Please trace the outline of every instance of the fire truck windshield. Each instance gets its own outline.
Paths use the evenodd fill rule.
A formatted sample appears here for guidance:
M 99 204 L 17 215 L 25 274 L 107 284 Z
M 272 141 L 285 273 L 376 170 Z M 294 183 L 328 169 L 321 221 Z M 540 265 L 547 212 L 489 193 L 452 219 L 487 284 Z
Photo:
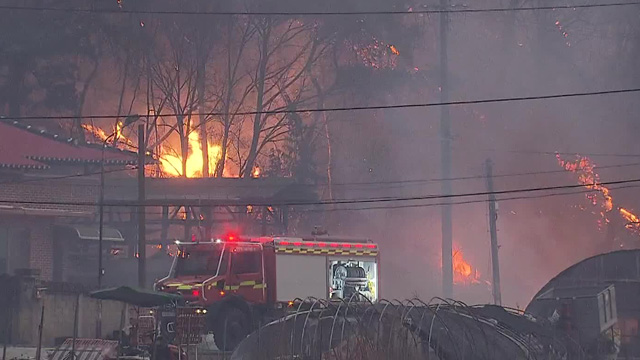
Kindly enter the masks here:
M 212 249 L 204 250 L 200 249 L 196 251 L 183 250 L 178 254 L 175 272 L 175 276 L 192 276 L 201 275 L 216 276 L 220 262 L 222 253 L 222 249 Z M 226 270 L 225 266 L 220 266 L 220 273 L 223 274 Z

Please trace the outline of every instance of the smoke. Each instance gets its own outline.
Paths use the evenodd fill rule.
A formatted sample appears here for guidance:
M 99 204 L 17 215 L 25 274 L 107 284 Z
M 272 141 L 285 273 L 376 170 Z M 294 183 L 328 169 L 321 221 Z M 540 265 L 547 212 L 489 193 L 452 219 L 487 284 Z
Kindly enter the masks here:
M 485 99 L 619 89 L 637 86 L 640 75 L 636 62 L 639 52 L 638 6 L 604 8 L 450 14 L 449 71 L 451 100 Z M 575 175 L 560 171 L 552 152 L 640 154 L 637 93 L 451 107 L 453 177 L 483 176 L 485 159 L 492 158 L 496 175 L 557 171 L 532 175 L 495 177 L 496 190 L 576 184 Z M 439 102 L 439 15 L 412 15 L 342 16 L 305 23 L 311 31 L 322 25 L 319 37 L 335 31 L 332 44 L 341 44 L 309 71 L 326 91 L 338 86 L 342 90 L 328 95 L 323 106 L 341 106 Z M 408 181 L 440 178 L 440 110 L 431 108 L 327 113 L 329 140 L 318 134 L 315 160 L 320 182 L 326 182 L 327 166 L 331 167 L 334 199 L 353 199 L 441 194 L 441 181 Z M 28 88 L 13 92 L 14 85 L 40 87 L 49 76 L 48 94 L 55 94 L 60 82 L 48 73 L 39 74 L 19 65 L 67 59 L 81 75 L 76 87 L 88 90 L 82 103 L 67 106 L 84 114 L 147 114 L 146 60 L 168 61 L 162 69 L 172 78 L 171 56 L 187 55 L 187 51 L 166 52 L 175 40 L 187 49 L 201 49 L 193 44 L 201 40 L 178 31 L 192 18 L 160 17 L 155 29 L 152 15 L 142 17 L 133 14 L 120 24 L 116 15 L 106 18 L 105 33 L 90 40 L 110 45 L 100 48 L 103 54 L 118 53 L 100 58 L 98 74 L 89 82 L 93 62 L 74 64 L 68 51 L 23 61 L 19 50 L 12 54 L 17 61 L 2 63 L 2 74 L 16 74 L 14 67 L 22 69 L 25 79 L 2 80 L 2 91 L 28 98 Z M 524 307 L 539 288 L 558 272 L 584 257 L 612 249 L 583 194 L 500 201 L 498 224 L 503 298 L 505 305 Z M 369 238 L 381 244 L 381 293 L 386 298 L 441 296 L 441 225 L 439 201 L 418 202 L 349 205 L 360 210 L 342 211 L 337 206 L 321 216 L 330 232 Z M 454 241 L 485 282 L 491 280 L 487 203 L 454 205 Z M 216 110 L 223 109 L 227 69 L 225 48 L 239 53 L 237 40 L 251 23 L 239 17 L 231 32 L 222 21 L 210 21 L 216 41 L 211 51 L 217 56 L 210 66 L 210 81 L 216 85 L 209 101 Z M 246 42 L 247 50 L 239 57 L 239 94 L 247 88 L 247 104 L 237 99 L 228 106 L 233 110 L 255 110 L 254 80 L 260 40 L 254 37 Z M 2 43 L 15 41 L 16 31 L 36 35 L 20 37 L 20 43 L 38 49 L 42 42 L 39 27 L 26 22 L 20 29 L 10 22 L 3 29 Z M 294 60 L 288 71 L 280 72 L 280 65 L 302 44 L 315 38 L 302 36 L 274 54 L 270 78 L 303 70 Z M 344 8 L 370 10 L 423 9 L 420 3 L 351 1 Z M 454 295 L 468 302 L 486 302 L 491 298 L 488 284 L 456 286 Z M 245 128 L 233 126 L 230 134 L 236 163 L 251 142 Z M 301 94 L 311 99 L 293 105 L 303 108 L 319 106 L 309 79 L 289 90 L 291 99 Z M 640 199 L 633 189 L 613 190 L 614 205 L 640 209 Z M 640 174 L 635 167 L 601 169 L 601 181 L 635 178 Z M 454 180 L 454 194 L 485 191 L 485 178 Z M 632 163 L 637 157 L 593 156 L 596 165 Z M 90 42 L 79 25 L 66 45 L 74 50 Z M 149 52 L 146 35 L 164 31 L 169 35 Z M 523 7 L 524 0 L 492 1 L 491 7 Z M 384 67 L 357 51 L 368 46 L 366 54 L 384 53 Z M 431 204 L 427 207 L 367 210 L 363 207 Z M 295 11 L 318 10 L 323 4 L 296 2 Z M 210 131 L 211 140 L 221 140 L 220 127 Z M 285 148 L 280 138 L 264 150 Z M 526 1 L 526 6 L 547 5 L 541 1 Z M 187 111 L 197 109 L 193 95 Z M 273 108 L 292 106 L 277 100 Z M 129 57 L 137 59 L 124 72 Z M 329 9 L 338 12 L 343 2 Z M 194 95 L 195 82 L 187 82 Z M 464 198 L 455 200 L 481 200 L 485 198 Z M 326 143 L 332 144 L 330 159 Z M 77 16 L 87 22 L 94 18 Z M 295 20 L 289 29 L 300 26 Z M 273 81 L 272 88 L 283 86 Z
M 484 99 L 500 97 L 545 95 L 632 87 L 639 74 L 632 60 L 634 50 L 621 45 L 637 37 L 638 29 L 627 12 L 638 15 L 639 8 L 451 15 L 449 53 L 452 100 Z M 558 171 L 553 173 L 495 178 L 497 190 L 577 184 L 575 175 L 562 172 L 553 155 L 554 151 L 585 154 L 596 153 L 638 154 L 635 94 L 631 94 L 451 107 L 450 112 L 453 131 L 453 177 L 483 175 L 485 159 L 492 158 L 496 175 Z M 598 208 L 590 205 L 583 194 L 504 201 L 499 203 L 498 234 L 502 283 L 503 304 L 524 307 L 541 286 L 566 267 L 592 254 L 613 250 L 605 240 L 605 231 L 597 227 Z M 334 181 L 380 181 L 440 178 L 439 110 L 430 108 L 349 114 L 336 128 L 334 153 L 343 154 L 334 158 Z M 340 231 L 375 239 L 382 247 L 382 297 L 441 296 L 439 260 L 441 244 L 440 207 L 433 207 L 380 210 L 340 213 L 338 224 Z M 492 281 L 489 243 L 487 203 L 454 206 L 454 240 L 486 281 Z M 437 17 L 428 17 L 424 41 L 413 50 L 412 63 L 423 83 L 417 92 L 413 84 L 394 89 L 386 100 L 391 103 L 438 102 Z M 344 191 L 351 198 L 440 194 L 440 182 L 387 185 Z M 472 302 L 490 301 L 490 288 L 485 285 L 472 288 L 455 286 L 454 295 Z M 633 166 L 599 170 L 602 182 L 633 178 L 640 175 Z M 453 181 L 454 194 L 486 190 L 484 178 Z M 639 209 L 640 199 L 630 190 L 613 190 L 614 204 Z M 594 156 L 595 164 L 605 166 L 635 162 L 633 157 Z M 532 197 L 550 192 L 525 194 Z M 606 28 L 596 26 L 604 23 L 611 24 Z

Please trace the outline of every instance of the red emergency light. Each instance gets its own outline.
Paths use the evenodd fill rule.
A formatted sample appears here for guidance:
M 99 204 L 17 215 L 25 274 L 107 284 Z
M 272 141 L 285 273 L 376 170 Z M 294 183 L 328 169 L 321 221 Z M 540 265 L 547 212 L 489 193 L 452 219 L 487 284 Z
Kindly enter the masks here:
M 198 289 L 193 289 L 192 292 L 192 296 L 195 297 L 199 297 L 200 295 L 200 290 Z

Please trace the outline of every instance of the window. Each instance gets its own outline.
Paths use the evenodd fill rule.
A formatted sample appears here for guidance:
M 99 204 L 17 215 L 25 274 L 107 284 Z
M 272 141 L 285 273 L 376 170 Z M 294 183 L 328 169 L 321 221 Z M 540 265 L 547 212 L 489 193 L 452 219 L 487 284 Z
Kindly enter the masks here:
M 243 252 L 232 252 L 231 270 L 233 274 L 238 274 L 261 273 L 262 263 L 261 252 L 257 251 L 247 251 Z
M 29 237 L 29 233 L 25 228 L 4 227 L 0 227 L 0 274 L 6 273 L 9 274 L 13 274 L 16 269 L 26 268 L 30 268 Z
M 182 251 L 178 258 L 176 268 L 176 276 L 215 275 L 220 261 L 221 251 L 220 249 L 206 251 L 200 250 L 189 251 L 189 250 Z

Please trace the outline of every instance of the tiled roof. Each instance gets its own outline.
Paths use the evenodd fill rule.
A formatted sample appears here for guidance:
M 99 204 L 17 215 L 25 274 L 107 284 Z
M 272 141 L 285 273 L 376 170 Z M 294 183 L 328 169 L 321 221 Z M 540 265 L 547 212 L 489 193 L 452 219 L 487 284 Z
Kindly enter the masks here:
M 81 142 L 77 139 L 64 137 L 33 126 L 10 120 L 0 119 L 0 168 L 47 169 L 52 162 L 75 163 L 100 163 L 102 154 L 101 143 Z M 104 156 L 106 164 L 136 164 L 136 153 L 110 148 L 106 148 Z

